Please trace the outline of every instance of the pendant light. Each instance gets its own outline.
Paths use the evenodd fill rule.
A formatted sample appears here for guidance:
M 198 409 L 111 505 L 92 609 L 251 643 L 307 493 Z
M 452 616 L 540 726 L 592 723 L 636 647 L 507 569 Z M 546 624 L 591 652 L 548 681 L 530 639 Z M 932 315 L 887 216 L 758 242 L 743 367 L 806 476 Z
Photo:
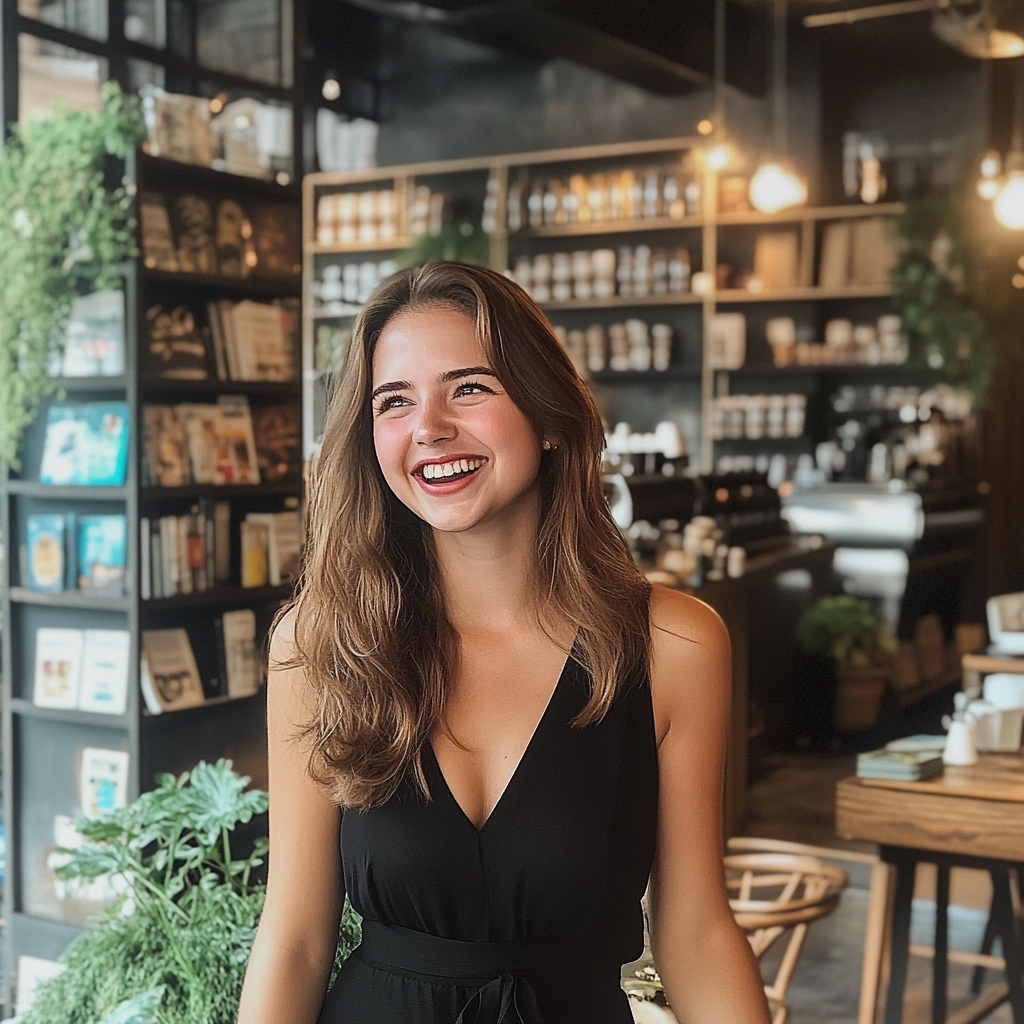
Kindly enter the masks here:
M 791 164 L 786 158 L 786 0 L 773 0 L 773 56 L 772 63 L 773 79 L 772 94 L 774 138 L 774 153 L 772 159 L 762 164 L 751 179 L 749 193 L 752 205 L 761 212 L 774 213 L 806 202 L 807 196 L 806 182 L 796 174 Z
M 1015 90 L 1013 110 L 1013 130 L 1010 150 L 1005 161 L 1005 179 L 994 200 L 993 209 L 996 218 L 1003 226 L 1015 230 L 1024 230 L 1024 132 L 1022 128 L 1022 116 L 1024 108 L 1024 65 L 1019 58 L 1015 70 Z
M 714 15 L 714 81 L 712 126 L 715 142 L 711 149 L 707 152 L 706 159 L 708 166 L 717 172 L 728 166 L 731 156 L 730 149 L 725 139 L 725 85 L 724 81 L 726 53 L 725 40 L 725 0 L 715 0 Z

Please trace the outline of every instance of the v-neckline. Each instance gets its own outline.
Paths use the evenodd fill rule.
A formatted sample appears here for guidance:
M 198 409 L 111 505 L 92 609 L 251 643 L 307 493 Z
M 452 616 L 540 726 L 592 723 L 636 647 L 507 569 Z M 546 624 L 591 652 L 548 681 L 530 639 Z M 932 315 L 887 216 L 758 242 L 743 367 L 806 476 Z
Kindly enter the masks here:
M 432 740 L 428 739 L 427 746 L 441 782 L 451 802 L 468 825 L 479 835 L 483 833 L 505 801 L 507 795 L 515 782 L 555 704 L 556 698 L 560 691 L 573 659 L 571 652 L 566 658 L 543 711 L 534 728 L 529 739 L 503 789 L 481 825 L 477 826 L 466 812 L 455 796 L 444 774 L 434 749 Z

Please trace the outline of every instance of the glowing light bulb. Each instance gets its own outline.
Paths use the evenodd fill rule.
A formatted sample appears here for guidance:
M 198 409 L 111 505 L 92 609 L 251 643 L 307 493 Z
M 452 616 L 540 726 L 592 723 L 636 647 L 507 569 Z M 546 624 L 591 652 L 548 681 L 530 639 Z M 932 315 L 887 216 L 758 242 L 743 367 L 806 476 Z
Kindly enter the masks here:
M 977 191 L 979 196 L 985 200 L 993 200 L 998 194 L 1000 190 L 1000 183 L 998 179 L 994 177 L 981 177 L 977 183 Z
M 329 101 L 333 101 L 339 98 L 341 94 L 341 88 L 339 82 L 333 78 L 328 78 L 323 82 L 322 89 L 322 96 Z
M 993 178 L 997 176 L 1001 173 L 1001 160 L 998 152 L 994 151 L 988 151 L 983 158 L 980 165 L 980 172 L 983 178 Z
M 714 130 L 714 123 L 709 119 L 705 118 L 698 122 L 697 127 L 697 131 L 702 135 L 706 136 L 711 134 Z
M 707 163 L 709 167 L 715 170 L 721 170 L 728 166 L 730 159 L 728 147 L 723 143 L 712 148 L 707 155 Z
M 1024 170 L 1015 170 L 1008 175 L 1006 181 L 995 198 L 993 208 L 996 218 L 1003 226 L 1015 230 L 1024 229 Z
M 773 213 L 792 206 L 800 205 L 806 202 L 807 196 L 806 184 L 791 170 L 778 163 L 768 163 L 761 166 L 750 181 L 749 193 L 751 202 L 757 210 L 767 213 Z

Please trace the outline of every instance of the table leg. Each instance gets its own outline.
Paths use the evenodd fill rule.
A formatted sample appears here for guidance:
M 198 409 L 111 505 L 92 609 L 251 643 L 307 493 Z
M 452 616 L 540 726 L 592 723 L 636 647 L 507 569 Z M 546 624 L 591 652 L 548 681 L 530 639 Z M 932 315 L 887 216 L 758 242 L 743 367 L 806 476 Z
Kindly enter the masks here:
M 979 952 L 984 955 L 991 955 L 995 937 L 995 923 L 991 906 Z M 971 990 L 974 994 L 980 993 L 983 985 L 986 968 L 980 965 L 974 968 L 972 977 Z
M 872 865 L 867 916 L 861 989 L 857 1022 L 861 1024 L 874 1024 L 877 1007 L 879 987 L 883 970 L 883 961 L 890 903 L 890 884 L 891 866 L 882 860 Z
M 891 949 L 891 965 L 885 1012 L 885 1024 L 900 1024 L 901 1020 L 909 954 L 909 940 L 912 903 L 917 861 L 902 857 L 894 862 L 896 874 L 896 887 L 893 910 Z
M 993 894 L 992 915 L 995 921 L 995 932 L 1001 940 L 1006 967 L 1006 979 L 1009 991 L 1009 1000 L 1013 1015 L 1014 1024 L 1024 1024 L 1024 983 L 1022 983 L 1022 957 L 1007 868 L 1003 866 L 991 868 Z
M 935 936 L 934 941 L 932 1015 L 932 1024 L 946 1024 L 948 984 L 947 980 L 948 930 L 948 911 L 950 884 L 950 866 L 940 863 L 937 867 Z

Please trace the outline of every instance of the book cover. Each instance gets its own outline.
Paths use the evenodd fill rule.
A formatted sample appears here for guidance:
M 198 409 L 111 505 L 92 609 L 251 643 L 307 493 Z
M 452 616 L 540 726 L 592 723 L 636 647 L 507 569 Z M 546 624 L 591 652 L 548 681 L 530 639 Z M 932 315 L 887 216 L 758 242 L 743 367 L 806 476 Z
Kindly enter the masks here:
M 300 275 L 301 271 L 301 252 L 299 219 L 293 206 L 284 204 L 261 204 L 252 211 L 252 239 L 256 261 L 252 269 L 253 275 L 268 276 Z
M 219 435 L 220 423 L 218 406 L 211 403 L 186 403 L 176 406 L 177 418 L 183 425 L 188 447 L 188 454 L 194 482 L 202 484 L 220 484 L 226 482 L 220 474 L 219 467 L 224 458 L 230 460 L 230 453 L 223 455 L 220 450 L 222 441 Z
M 47 592 L 59 592 L 64 590 L 66 577 L 65 554 L 66 547 L 65 518 L 63 514 L 37 514 L 29 514 L 26 519 L 27 541 L 27 585 L 32 589 Z
M 229 277 L 246 277 L 250 268 L 245 259 L 245 234 L 251 234 L 251 227 L 240 204 L 235 199 L 224 199 L 218 204 L 216 220 L 216 249 L 219 274 Z
M 295 404 L 258 406 L 252 409 L 253 430 L 261 482 L 270 482 L 297 479 L 301 474 L 299 409 Z
M 145 437 L 146 464 L 150 483 L 155 486 L 170 487 L 184 486 L 192 482 L 188 443 L 184 427 L 172 405 L 144 405 L 143 410 L 143 425 Z
M 178 197 L 174 207 L 174 224 L 177 243 L 177 257 L 179 269 L 183 272 L 212 275 L 217 274 L 217 259 L 213 235 L 213 220 L 210 205 L 204 198 L 193 194 L 186 194 Z
M 217 302 L 208 302 L 207 307 L 208 324 L 212 341 L 212 345 L 217 378 L 222 381 L 230 379 L 227 360 L 227 352 L 220 306 Z
M 144 265 L 148 268 L 175 272 L 179 270 L 176 252 L 167 209 L 163 197 L 154 193 L 145 193 L 140 197 L 139 210 L 140 238 Z
M 269 532 L 267 524 L 246 519 L 240 526 L 241 554 L 241 585 L 246 588 L 255 588 L 267 586 L 268 581 L 268 550 Z
M 230 501 L 217 501 L 214 506 L 214 578 L 217 583 L 228 583 L 231 578 L 231 512 Z
M 97 818 L 127 806 L 129 774 L 129 752 L 103 748 L 86 747 L 82 749 L 80 775 L 80 800 L 83 816 L 87 818 Z
M 851 228 L 849 222 L 841 221 L 827 224 L 824 228 L 819 267 L 819 287 L 826 289 L 840 289 L 846 287 L 850 282 L 851 238 Z
M 289 381 L 295 379 L 295 363 L 293 350 L 283 320 L 284 313 L 278 306 L 247 300 L 236 303 L 230 313 L 242 380 Z
M 124 321 L 125 317 L 124 294 L 120 289 L 100 291 L 74 299 L 66 331 L 61 374 L 66 377 L 117 376 L 124 372 Z
M 80 516 L 78 522 L 78 579 L 79 589 L 100 596 L 120 597 L 125 591 L 126 571 L 127 524 L 125 515 L 100 515 L 96 516 Z
M 141 517 L 139 521 L 139 563 L 140 597 L 144 602 L 153 598 L 153 586 L 151 552 L 151 525 L 148 517 Z
M 126 712 L 129 671 L 130 633 L 125 630 L 87 629 L 84 633 L 84 642 L 78 704 L 79 710 L 100 713 L 120 715 Z
M 205 700 L 203 688 L 187 631 L 182 628 L 147 630 L 142 631 L 141 686 L 144 699 L 151 715 L 202 704 Z
M 259 484 L 260 478 L 250 408 L 246 396 L 220 396 L 216 407 L 218 411 L 217 430 L 217 482 L 227 484 Z
M 850 284 L 883 288 L 888 287 L 890 274 L 899 259 L 899 239 L 889 218 L 873 217 L 858 220 L 851 225 L 851 263 Z
M 37 631 L 34 669 L 33 702 L 38 707 L 61 709 L 76 709 L 78 699 L 84 639 L 83 630 L 48 627 L 40 627 Z
M 794 288 L 799 284 L 799 234 L 795 231 L 772 231 L 759 233 L 756 237 L 753 276 L 759 280 L 765 291 Z
M 184 306 L 177 306 L 169 309 L 161 305 L 154 305 L 146 311 L 146 335 L 145 344 L 146 370 L 149 375 L 170 379 L 191 380 L 206 380 L 209 376 L 207 345 L 190 309 Z
M 256 620 L 252 608 L 223 613 L 222 628 L 226 677 L 225 687 L 227 695 L 233 698 L 247 697 L 257 693 L 260 681 L 260 669 L 256 646 Z
M 40 481 L 45 484 L 116 486 L 124 485 L 128 448 L 128 409 L 125 402 L 97 402 L 81 404 L 59 404 L 51 406 L 48 412 L 43 454 L 40 469 Z
M 232 313 L 235 304 L 232 300 L 221 299 L 217 304 L 220 315 L 220 321 L 229 380 L 242 380 L 239 354 Z

